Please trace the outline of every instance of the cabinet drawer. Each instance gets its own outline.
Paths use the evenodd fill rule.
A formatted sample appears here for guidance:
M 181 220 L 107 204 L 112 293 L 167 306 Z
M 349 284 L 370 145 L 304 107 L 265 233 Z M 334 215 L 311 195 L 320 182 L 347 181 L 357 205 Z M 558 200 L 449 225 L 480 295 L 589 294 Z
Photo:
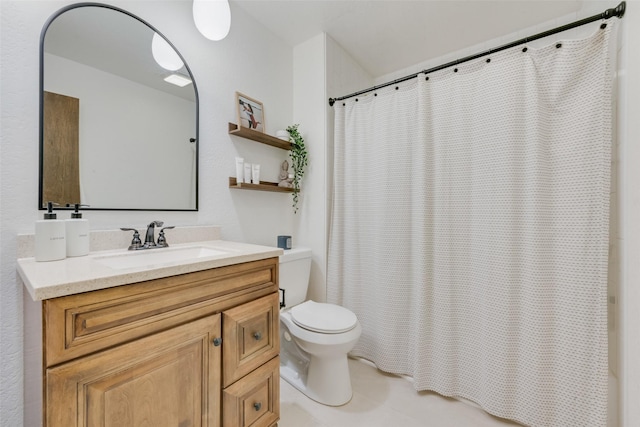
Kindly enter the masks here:
M 259 366 L 276 356 L 279 352 L 279 294 L 275 293 L 223 312 L 223 355 L 224 361 L 223 386 L 228 386 L 241 378 Z
M 275 358 L 265 364 L 232 385 L 223 390 L 223 427 L 270 427 L 279 420 L 279 356 Z
M 45 325 L 45 366 L 50 366 L 114 346 L 205 316 L 218 312 L 275 292 L 277 297 L 278 258 L 263 260 L 228 266 L 106 289 L 43 301 L 43 314 Z

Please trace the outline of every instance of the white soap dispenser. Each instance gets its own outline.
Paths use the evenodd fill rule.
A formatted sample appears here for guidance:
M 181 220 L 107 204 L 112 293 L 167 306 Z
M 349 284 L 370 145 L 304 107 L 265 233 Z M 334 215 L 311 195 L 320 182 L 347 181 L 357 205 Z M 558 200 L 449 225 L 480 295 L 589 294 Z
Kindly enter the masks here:
M 53 202 L 47 202 L 47 213 L 44 214 L 44 219 L 36 221 L 35 228 L 35 260 L 39 262 L 42 261 L 52 261 L 64 259 L 66 256 L 66 244 L 65 221 L 57 219 L 57 215 L 53 211 Z
M 82 219 L 82 215 L 79 211 L 80 206 L 84 207 L 88 205 L 81 205 L 76 203 L 74 212 L 71 213 L 71 218 L 65 220 L 66 226 L 66 256 L 70 257 L 83 256 L 88 255 L 90 246 L 89 231 L 89 223 L 87 219 Z

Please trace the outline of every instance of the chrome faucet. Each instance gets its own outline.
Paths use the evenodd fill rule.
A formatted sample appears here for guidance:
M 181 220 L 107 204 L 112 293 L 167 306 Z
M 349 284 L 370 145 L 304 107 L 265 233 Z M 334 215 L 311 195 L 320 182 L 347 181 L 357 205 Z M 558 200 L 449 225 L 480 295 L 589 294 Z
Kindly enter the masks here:
M 136 229 L 130 228 L 120 228 L 124 231 L 133 231 L 134 233 L 132 242 L 128 249 L 131 250 L 137 250 L 158 248 L 169 247 L 164 234 L 164 230 L 174 228 L 174 226 L 165 227 L 161 229 L 156 244 L 155 237 L 155 227 L 162 227 L 164 223 L 161 221 L 153 221 L 148 225 L 144 243 L 142 243 L 139 233 Z
M 145 239 L 144 244 L 145 247 L 150 248 L 157 246 L 155 240 L 155 226 L 162 227 L 164 223 L 162 222 L 164 221 L 152 221 L 148 226 Z

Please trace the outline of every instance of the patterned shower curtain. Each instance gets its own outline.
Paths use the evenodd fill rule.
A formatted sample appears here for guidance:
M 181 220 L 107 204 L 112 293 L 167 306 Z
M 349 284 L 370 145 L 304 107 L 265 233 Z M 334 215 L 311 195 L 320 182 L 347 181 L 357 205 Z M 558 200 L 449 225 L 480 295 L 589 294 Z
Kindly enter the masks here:
M 609 22 L 587 39 L 557 42 L 542 48 L 520 46 L 368 94 L 335 103 L 335 150 L 333 206 L 328 263 L 328 300 L 355 311 L 364 331 L 352 354 L 373 361 L 382 371 L 413 376 L 415 388 L 470 399 L 492 414 L 533 426 L 606 426 L 607 414 L 607 319 L 606 302 L 613 75 L 615 23 Z

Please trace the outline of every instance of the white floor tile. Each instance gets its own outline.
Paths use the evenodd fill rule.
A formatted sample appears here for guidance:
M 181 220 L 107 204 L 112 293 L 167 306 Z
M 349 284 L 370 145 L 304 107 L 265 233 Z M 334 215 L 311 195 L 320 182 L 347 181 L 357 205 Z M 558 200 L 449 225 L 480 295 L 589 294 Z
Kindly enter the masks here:
M 314 418 L 311 414 L 302 408 L 295 402 L 286 402 L 281 401 L 281 418 L 278 424 L 279 427 L 325 427 L 322 423 Z
M 368 362 L 350 359 L 349 363 L 354 395 L 349 403 L 340 407 L 331 407 L 320 404 L 308 398 L 285 381 L 281 379 L 281 419 L 278 427 L 387 427 L 391 426 L 414 427 L 495 427 L 518 426 L 515 422 L 499 419 L 488 414 L 480 408 L 468 403 L 429 392 L 417 392 L 409 379 L 381 372 Z

